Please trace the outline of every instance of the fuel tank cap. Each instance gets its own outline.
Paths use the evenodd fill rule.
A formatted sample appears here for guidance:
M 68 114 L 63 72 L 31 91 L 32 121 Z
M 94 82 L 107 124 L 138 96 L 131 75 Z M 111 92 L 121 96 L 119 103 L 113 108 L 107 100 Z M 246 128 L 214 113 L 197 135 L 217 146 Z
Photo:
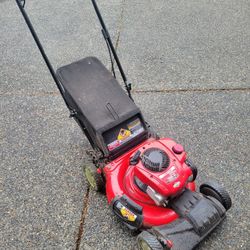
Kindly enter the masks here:
M 175 154 L 180 154 L 184 152 L 184 148 L 181 144 L 177 144 L 173 146 L 172 149 Z

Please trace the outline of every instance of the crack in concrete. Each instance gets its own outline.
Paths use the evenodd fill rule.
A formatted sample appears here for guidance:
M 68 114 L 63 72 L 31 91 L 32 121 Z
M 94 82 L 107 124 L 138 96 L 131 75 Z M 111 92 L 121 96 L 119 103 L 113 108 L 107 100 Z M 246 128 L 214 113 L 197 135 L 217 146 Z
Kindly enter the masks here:
M 198 92 L 202 93 L 213 92 L 225 92 L 242 91 L 250 91 L 250 88 L 242 88 L 238 87 L 240 88 L 213 88 L 201 89 L 197 88 L 185 89 L 144 89 L 146 90 L 140 89 L 136 89 L 131 92 L 134 93 L 177 93 L 186 92 L 184 93 L 191 92 Z
M 134 89 L 133 88 L 132 93 L 173 93 L 192 92 L 199 92 L 203 93 L 212 92 L 225 92 L 242 91 L 246 91 L 246 92 L 250 91 L 250 88 L 239 87 L 237 88 L 209 88 L 205 89 L 201 88 L 179 89 Z M 46 91 L 41 91 L 39 92 L 28 93 L 16 92 L 10 92 L 0 93 L 0 96 L 8 96 L 19 97 L 17 96 L 24 97 L 37 97 L 56 96 L 60 96 L 60 93 L 56 91 L 44 92 Z
M 117 30 L 118 29 L 116 42 L 115 43 L 115 50 L 117 51 L 120 40 L 121 31 L 123 26 L 123 22 L 125 9 L 125 0 L 122 0 L 121 12 L 120 17 L 118 22 L 118 26 Z
M 17 97 L 15 96 L 32 97 L 36 97 L 53 96 L 58 96 L 60 95 L 59 91 L 39 91 L 27 93 L 21 92 L 23 91 L 18 92 L 14 91 L 16 92 L 6 92 L 0 93 L 0 96 L 12 96 Z
M 77 236 L 76 243 L 76 248 L 74 249 L 79 250 L 81 241 L 83 234 L 84 228 L 84 224 L 88 209 L 89 198 L 90 188 L 91 187 L 88 187 L 86 193 L 84 197 L 83 203 L 83 207 L 81 216 L 80 223 Z
M 81 216 L 79 228 L 77 236 L 76 245 L 76 250 L 79 250 L 84 231 L 84 223 L 88 210 L 88 205 L 90 188 L 89 186 L 85 195 L 83 203 L 83 207 Z M 125 0 L 122 0 L 121 12 L 120 17 L 118 23 L 118 29 L 117 38 L 115 42 L 115 50 L 117 50 L 119 44 L 121 31 L 123 23 L 123 19 L 125 8 Z M 42 95 L 40 96 L 59 95 L 59 93 L 55 92 L 44 92 L 40 94 Z

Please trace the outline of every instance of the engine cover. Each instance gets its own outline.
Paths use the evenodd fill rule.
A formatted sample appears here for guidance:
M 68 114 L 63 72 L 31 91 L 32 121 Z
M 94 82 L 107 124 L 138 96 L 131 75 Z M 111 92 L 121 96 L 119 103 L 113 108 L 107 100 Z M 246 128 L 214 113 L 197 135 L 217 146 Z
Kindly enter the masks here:
M 154 190 L 159 194 L 165 197 L 172 197 L 178 195 L 187 185 L 189 176 L 192 175 L 191 169 L 185 164 L 186 156 L 186 152 L 184 151 L 181 153 L 176 153 L 173 149 L 176 144 L 175 142 L 169 139 L 162 139 L 138 149 L 141 153 L 140 159 L 134 167 L 133 166 L 132 174 L 134 177 L 135 182 L 140 189 L 145 192 L 147 186 L 151 187 Z M 144 184 L 145 188 L 142 188 L 142 184 L 138 186 L 138 183 Z

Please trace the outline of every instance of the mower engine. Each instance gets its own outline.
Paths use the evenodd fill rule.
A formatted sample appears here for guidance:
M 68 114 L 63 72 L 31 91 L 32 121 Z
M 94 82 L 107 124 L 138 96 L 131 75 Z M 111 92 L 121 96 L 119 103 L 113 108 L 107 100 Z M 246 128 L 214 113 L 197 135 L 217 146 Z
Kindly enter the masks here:
M 182 146 L 171 139 L 167 138 L 156 139 L 151 137 L 122 156 L 111 162 L 104 167 L 103 171 L 106 181 L 106 194 L 109 202 L 112 206 L 115 213 L 124 221 L 127 226 L 136 228 L 158 226 L 164 224 L 169 223 L 177 218 L 179 215 L 169 208 L 169 202 L 182 194 L 187 189 L 194 191 L 195 187 L 194 181 L 197 174 L 196 168 L 187 160 L 187 156 Z
M 134 181 L 138 188 L 143 192 L 147 193 L 150 198 L 154 201 L 157 206 L 162 206 L 166 207 L 168 204 L 168 200 L 177 196 L 182 193 L 186 186 L 188 182 L 192 182 L 194 179 L 194 174 L 191 168 L 185 163 L 186 159 L 186 153 L 181 145 L 177 144 L 169 148 L 167 143 L 163 144 L 159 142 L 158 147 L 150 147 L 144 150 L 141 155 L 138 150 L 135 154 L 138 158 L 138 160 L 140 156 L 141 161 L 138 161 L 134 168 Z M 133 158 L 132 163 L 135 162 Z
M 170 139 L 160 139 L 144 145 L 131 155 L 130 164 L 125 180 L 126 189 L 131 197 L 135 197 L 135 193 L 139 194 L 142 193 L 146 194 L 142 200 L 146 203 L 162 207 L 168 207 L 168 201 L 181 194 L 185 189 L 189 183 L 193 182 L 197 174 L 197 170 L 187 159 L 186 153 L 181 145 L 176 143 Z

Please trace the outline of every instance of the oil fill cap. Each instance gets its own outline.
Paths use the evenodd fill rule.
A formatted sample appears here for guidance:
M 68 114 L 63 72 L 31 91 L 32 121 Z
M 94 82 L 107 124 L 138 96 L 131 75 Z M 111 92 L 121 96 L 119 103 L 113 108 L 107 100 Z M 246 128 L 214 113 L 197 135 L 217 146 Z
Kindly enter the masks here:
M 141 153 L 139 149 L 130 160 L 130 165 L 135 165 L 139 162 L 140 158 L 140 155 Z
M 180 154 L 184 152 L 184 148 L 181 144 L 177 144 L 173 146 L 172 149 L 175 154 Z

